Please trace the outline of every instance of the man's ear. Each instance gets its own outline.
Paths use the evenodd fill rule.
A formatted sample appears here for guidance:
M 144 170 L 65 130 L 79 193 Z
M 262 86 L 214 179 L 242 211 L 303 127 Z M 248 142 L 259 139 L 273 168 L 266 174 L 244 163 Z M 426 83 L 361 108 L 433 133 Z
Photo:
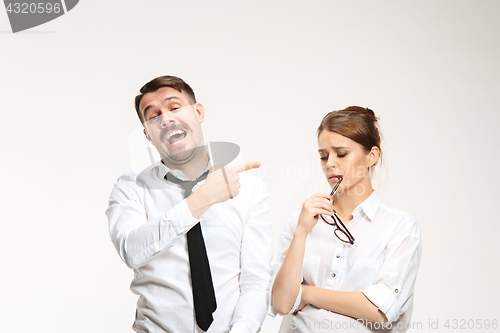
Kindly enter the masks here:
M 147 140 L 151 142 L 151 139 L 147 131 L 145 130 L 147 129 L 143 129 L 143 133 L 145 134 Z
M 204 106 L 200 103 L 196 103 L 195 106 L 195 111 L 197 116 L 200 123 L 203 123 L 205 114 L 205 110 Z

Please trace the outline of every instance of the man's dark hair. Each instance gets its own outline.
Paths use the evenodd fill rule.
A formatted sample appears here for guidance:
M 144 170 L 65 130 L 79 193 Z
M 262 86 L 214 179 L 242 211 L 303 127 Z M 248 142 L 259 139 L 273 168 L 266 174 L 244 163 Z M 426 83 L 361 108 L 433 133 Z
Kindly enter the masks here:
M 158 77 L 145 84 L 140 90 L 140 94 L 135 97 L 135 107 L 136 111 L 141 123 L 144 123 L 144 119 L 139 107 L 141 101 L 144 95 L 148 93 L 155 92 L 163 87 L 170 87 L 178 91 L 187 95 L 189 102 L 195 105 L 196 101 L 194 92 L 190 86 L 179 77 L 166 75 Z

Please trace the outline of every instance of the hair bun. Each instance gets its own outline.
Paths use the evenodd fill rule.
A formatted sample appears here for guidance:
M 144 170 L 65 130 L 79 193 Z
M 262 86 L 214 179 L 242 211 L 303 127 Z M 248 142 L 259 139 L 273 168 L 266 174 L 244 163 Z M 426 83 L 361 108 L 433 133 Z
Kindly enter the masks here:
M 365 108 L 357 106 L 350 106 L 346 108 L 343 110 L 354 112 L 360 114 L 364 114 L 372 116 L 372 117 L 376 117 L 374 111 L 368 108 Z

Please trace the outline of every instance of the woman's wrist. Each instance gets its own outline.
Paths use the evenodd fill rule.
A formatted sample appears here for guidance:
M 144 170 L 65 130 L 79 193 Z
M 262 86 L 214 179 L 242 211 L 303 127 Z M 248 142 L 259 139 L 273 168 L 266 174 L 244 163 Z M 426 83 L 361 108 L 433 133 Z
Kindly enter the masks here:
M 312 286 L 302 284 L 302 288 L 301 301 L 302 304 L 310 304 L 310 298 L 309 300 L 311 288 Z
M 306 239 L 309 232 L 308 230 L 305 230 L 299 227 L 299 226 L 295 229 L 294 234 L 294 238 L 295 238 L 299 240 L 304 240 Z

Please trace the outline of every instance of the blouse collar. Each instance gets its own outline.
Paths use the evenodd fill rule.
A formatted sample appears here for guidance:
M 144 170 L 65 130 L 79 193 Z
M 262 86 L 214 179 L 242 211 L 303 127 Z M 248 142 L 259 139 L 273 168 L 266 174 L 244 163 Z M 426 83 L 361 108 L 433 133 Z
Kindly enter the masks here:
M 370 221 L 372 221 L 378 208 L 382 202 L 382 200 L 376 191 L 374 190 L 370 196 L 368 198 L 355 208 L 352 214 L 353 216 L 361 212 L 361 211 L 368 217 Z

